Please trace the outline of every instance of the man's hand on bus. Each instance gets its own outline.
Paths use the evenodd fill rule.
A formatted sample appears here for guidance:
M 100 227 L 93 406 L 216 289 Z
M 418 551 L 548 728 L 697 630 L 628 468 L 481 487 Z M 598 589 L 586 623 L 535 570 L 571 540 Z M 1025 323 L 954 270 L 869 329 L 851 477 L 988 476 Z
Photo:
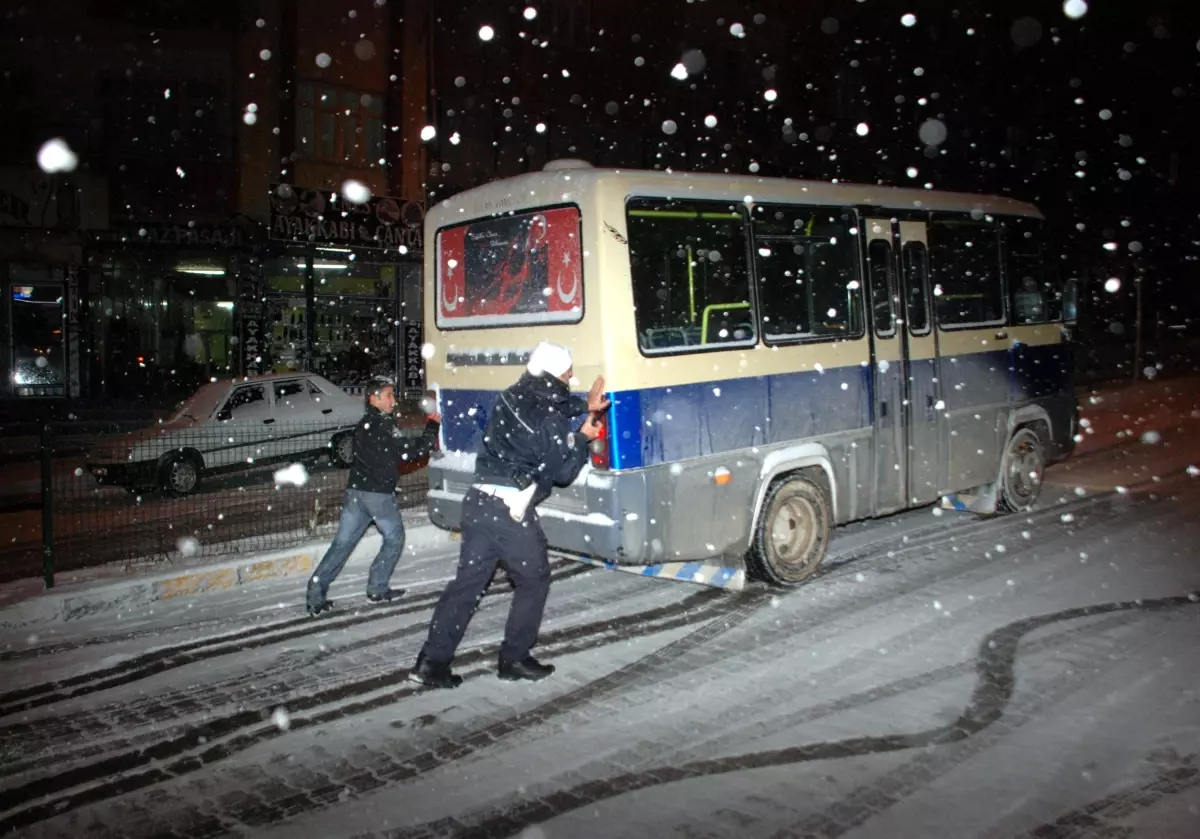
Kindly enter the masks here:
M 604 386 L 605 384 L 603 376 L 597 376 L 590 389 L 587 397 L 588 411 L 593 414 L 601 412 L 607 409 L 611 403 L 604 393 Z
M 589 413 L 587 418 L 580 428 L 580 433 L 584 435 L 589 441 L 595 440 L 600 435 L 602 428 L 601 421 L 593 414 Z

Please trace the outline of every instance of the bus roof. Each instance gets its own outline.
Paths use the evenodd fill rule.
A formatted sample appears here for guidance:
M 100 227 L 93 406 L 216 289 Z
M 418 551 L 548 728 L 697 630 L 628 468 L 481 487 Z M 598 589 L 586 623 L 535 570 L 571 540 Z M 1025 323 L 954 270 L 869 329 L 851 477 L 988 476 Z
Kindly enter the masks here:
M 594 168 L 580 164 L 580 168 L 559 168 L 501 179 L 454 195 L 431 209 L 426 222 L 436 228 L 485 217 L 552 205 L 578 202 L 600 186 L 627 195 L 666 196 L 677 198 L 728 200 L 731 196 L 759 203 L 783 203 L 837 206 L 868 206 L 891 210 L 966 212 L 1044 217 L 1034 205 L 1006 197 L 885 186 L 739 175 Z

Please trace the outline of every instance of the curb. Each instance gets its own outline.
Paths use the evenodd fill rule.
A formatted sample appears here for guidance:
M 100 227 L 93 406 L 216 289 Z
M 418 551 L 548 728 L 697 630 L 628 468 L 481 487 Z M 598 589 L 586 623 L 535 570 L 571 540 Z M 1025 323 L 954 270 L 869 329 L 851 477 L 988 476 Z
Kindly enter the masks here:
M 307 574 L 312 571 L 328 546 L 326 541 L 268 554 L 211 563 L 184 571 L 96 584 L 82 584 L 79 591 L 50 590 L 0 609 L 0 631 L 18 631 L 36 625 L 81 620 L 147 606 L 155 602 L 225 591 L 264 581 Z M 452 545 L 450 533 L 429 522 L 406 528 L 405 551 Z M 373 553 L 382 538 L 372 533 L 361 541 L 355 552 Z

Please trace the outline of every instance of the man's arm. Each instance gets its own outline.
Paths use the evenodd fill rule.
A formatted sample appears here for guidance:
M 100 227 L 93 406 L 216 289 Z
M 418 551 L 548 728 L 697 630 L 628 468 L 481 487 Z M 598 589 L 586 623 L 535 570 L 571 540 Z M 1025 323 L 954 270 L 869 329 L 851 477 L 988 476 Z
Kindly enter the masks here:
M 543 424 L 538 435 L 538 446 L 541 457 L 540 467 L 537 476 L 538 487 L 547 494 L 554 485 L 565 486 L 571 483 L 582 469 L 586 461 L 588 452 L 587 439 L 584 434 L 571 431 L 565 418 L 561 418 Z
M 432 452 L 437 442 L 440 423 L 440 414 L 432 414 L 428 419 L 422 434 L 419 438 L 402 438 L 402 448 L 401 459 L 409 461 L 417 460 L 427 456 Z

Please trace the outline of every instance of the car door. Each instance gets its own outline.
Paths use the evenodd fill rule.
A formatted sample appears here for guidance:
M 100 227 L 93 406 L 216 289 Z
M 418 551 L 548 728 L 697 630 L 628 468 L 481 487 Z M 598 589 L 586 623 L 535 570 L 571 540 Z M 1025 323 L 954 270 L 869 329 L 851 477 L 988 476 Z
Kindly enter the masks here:
M 210 468 L 232 466 L 239 463 L 252 463 L 270 456 L 272 441 L 272 427 L 275 423 L 270 391 L 265 383 L 253 382 L 235 386 L 217 415 L 220 435 L 217 445 L 204 454 L 206 466 Z
M 271 457 L 284 458 L 319 447 L 327 441 L 328 435 L 324 433 L 329 424 L 322 415 L 320 406 L 313 398 L 308 380 L 303 377 L 276 380 L 273 384 L 274 408 L 276 422 Z

